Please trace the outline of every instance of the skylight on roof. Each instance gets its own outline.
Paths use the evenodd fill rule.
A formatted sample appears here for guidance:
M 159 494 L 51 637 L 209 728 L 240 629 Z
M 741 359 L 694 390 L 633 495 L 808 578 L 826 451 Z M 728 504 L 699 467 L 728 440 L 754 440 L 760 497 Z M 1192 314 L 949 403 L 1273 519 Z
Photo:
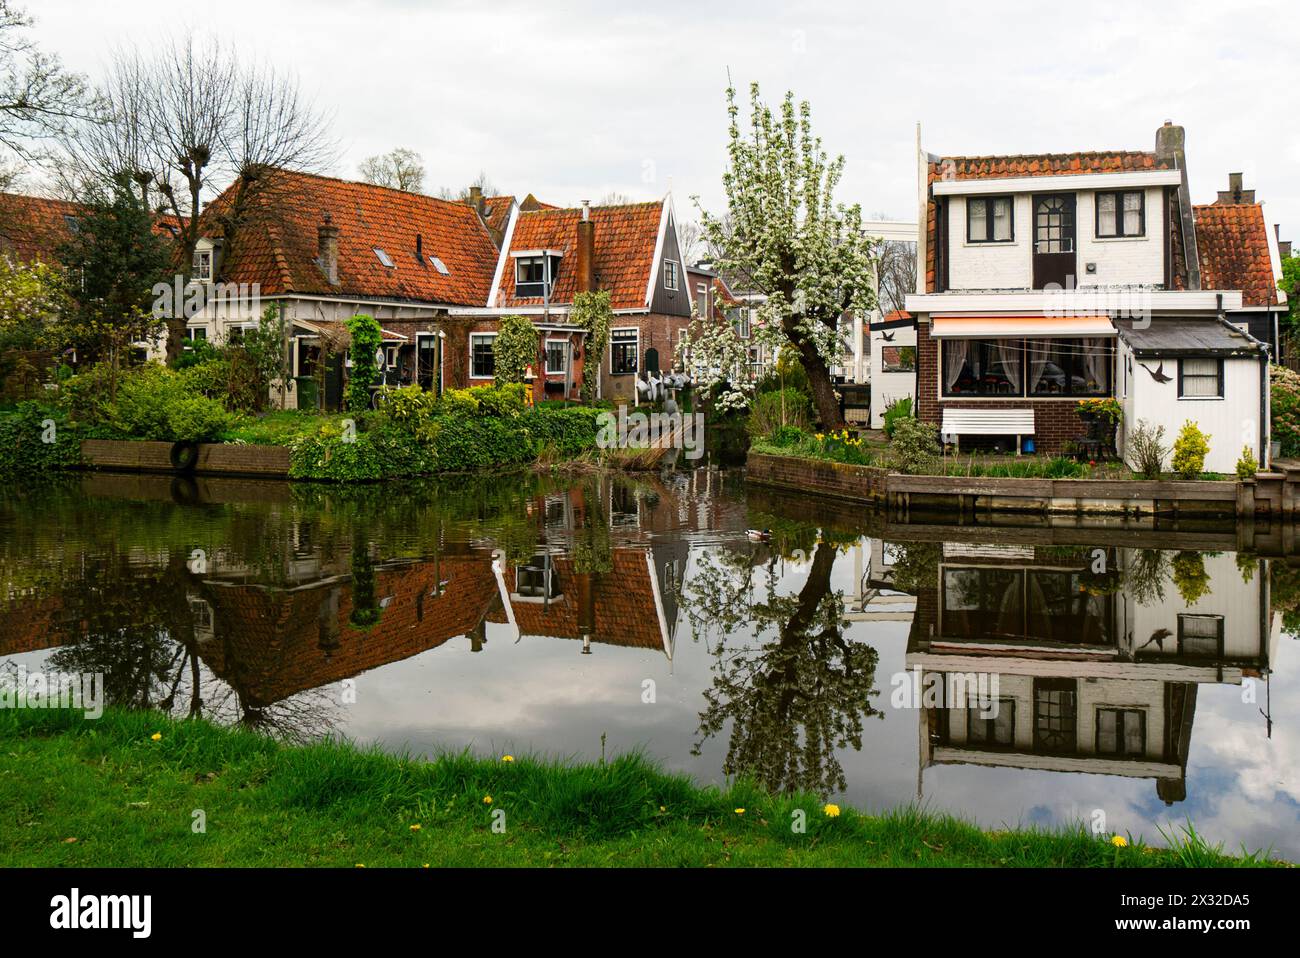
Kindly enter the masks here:
M 436 256 L 430 256 L 429 259 L 430 264 L 442 275 L 449 275 L 449 270 L 440 258 Z
M 390 268 L 394 268 L 394 263 L 390 256 L 382 249 L 377 247 L 372 249 L 383 266 Z

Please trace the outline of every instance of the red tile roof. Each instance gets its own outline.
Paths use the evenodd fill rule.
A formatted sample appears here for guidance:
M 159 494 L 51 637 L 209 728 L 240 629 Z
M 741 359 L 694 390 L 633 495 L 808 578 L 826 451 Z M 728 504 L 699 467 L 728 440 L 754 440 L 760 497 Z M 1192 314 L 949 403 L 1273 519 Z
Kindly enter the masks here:
M 1126 172 L 1172 168 L 1172 163 L 1151 152 L 1133 151 L 1105 151 L 1056 154 L 944 157 L 930 164 L 930 180 L 953 179 L 959 180 Z
M 614 309 L 638 309 L 647 307 L 647 295 L 663 211 L 663 201 L 591 208 L 591 220 L 594 224 L 596 288 L 611 292 L 611 304 Z M 501 307 L 543 305 L 542 297 L 516 297 L 514 262 L 510 252 L 548 249 L 561 251 L 563 255 L 550 300 L 552 304 L 571 303 L 577 291 L 576 260 L 577 228 L 581 218 L 581 208 L 522 211 L 517 219 L 508 249 L 503 252 L 504 262 L 497 301 L 488 305 Z
M 78 205 L 71 202 L 0 192 L 0 250 L 11 253 L 17 260 L 26 262 L 39 260 L 50 264 L 58 262 L 58 248 L 70 238 L 72 233 L 69 218 L 75 219 L 82 211 Z
M 258 201 L 234 241 L 221 268 L 223 281 L 260 284 L 263 295 L 291 293 L 365 297 L 451 305 L 482 305 L 487 299 L 498 253 L 478 212 L 467 204 L 372 185 L 295 172 L 276 171 L 276 182 L 259 194 Z M 332 286 L 318 263 L 318 229 L 327 213 L 339 231 L 338 286 Z M 220 235 L 215 216 L 231 202 L 229 190 L 210 205 L 208 233 Z M 444 275 L 428 262 L 431 256 L 440 258 L 449 271 Z M 385 267 L 374 249 L 384 249 L 395 266 Z M 423 257 L 416 257 L 418 235 Z
M 1203 289 L 1240 290 L 1243 295 L 1243 306 L 1277 305 L 1279 301 L 1269 248 L 1267 226 L 1260 204 L 1216 204 L 1194 206 L 1195 225 Z
M 515 197 L 508 195 L 484 198 L 484 218 L 490 230 L 503 234 L 508 224 L 508 220 L 512 206 L 515 201 Z

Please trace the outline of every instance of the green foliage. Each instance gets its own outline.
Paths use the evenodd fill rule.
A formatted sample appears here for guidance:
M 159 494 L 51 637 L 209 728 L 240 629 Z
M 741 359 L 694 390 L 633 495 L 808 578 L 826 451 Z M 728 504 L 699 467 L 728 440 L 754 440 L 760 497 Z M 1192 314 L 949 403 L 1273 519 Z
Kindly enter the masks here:
M 447 472 L 465 472 L 497 467 L 523 464 L 535 458 L 535 449 L 529 433 L 516 422 L 487 417 L 480 417 L 475 419 L 453 418 L 441 420 L 435 444 L 437 470 Z
M 437 432 L 433 417 L 438 405 L 437 397 L 432 393 L 424 390 L 416 384 L 397 389 L 381 391 L 379 409 L 393 424 L 407 435 L 420 442 L 432 442 Z
M 1296 330 L 1300 325 L 1300 268 L 1300 255 L 1293 255 L 1282 259 L 1282 278 L 1278 285 L 1280 289 L 1287 293 L 1288 301 L 1288 314 L 1286 322 L 1291 330 Z
M 382 331 L 377 321 L 371 316 L 359 314 L 346 321 L 351 338 L 350 356 L 352 363 L 347 384 L 347 408 L 354 413 L 370 409 L 371 395 L 370 387 L 377 381 L 378 370 L 375 356 L 382 344 Z
M 1300 456 L 1300 374 L 1282 366 L 1274 364 L 1270 366 L 1271 394 L 1271 439 L 1280 442 L 1282 455 L 1287 457 Z M 1292 309 L 1297 308 L 1293 300 Z
M 883 414 L 883 430 L 887 438 L 893 438 L 898 422 L 904 419 L 913 418 L 913 405 L 911 396 L 906 396 L 898 399 L 888 405 Z
M 584 343 L 583 376 L 580 395 L 584 401 L 591 402 L 595 400 L 600 372 L 609 340 L 613 316 L 609 290 L 591 292 L 581 292 L 575 295 L 570 314 L 570 322 L 587 332 Z
M 233 418 L 221 402 L 190 392 L 183 378 L 175 372 L 157 364 L 148 364 L 138 369 L 123 373 L 109 422 L 111 428 L 125 438 L 168 441 L 205 441 L 214 439 L 232 424 Z
M 528 388 L 524 383 L 515 382 L 501 385 L 471 387 L 469 391 L 476 401 L 479 415 L 500 418 L 508 418 L 521 415 L 526 407 Z
M 188 342 L 172 364 L 173 368 L 180 371 L 221 359 L 223 354 L 220 348 L 206 339 L 199 339 Z
M 1160 478 L 1169 449 L 1164 440 L 1165 431 L 1163 425 L 1154 426 L 1145 420 L 1139 420 L 1136 426 L 1128 437 L 1125 444 L 1127 457 L 1130 467 L 1144 479 L 1153 480 Z
M 8 479 L 17 477 L 32 478 L 76 465 L 80 459 L 80 444 L 78 435 L 62 410 L 49 408 L 38 402 L 23 402 L 12 412 L 0 413 L 0 478 Z
M 1249 446 L 1243 446 L 1242 453 L 1237 462 L 1236 467 L 1236 473 L 1239 479 L 1252 479 L 1259 470 L 1259 463 L 1253 452 Z
M 855 465 L 879 465 L 878 457 L 864 439 L 852 436 L 847 432 L 809 434 L 794 426 L 777 427 L 770 438 L 754 442 L 751 447 L 754 451 L 816 459 Z
M 797 351 L 793 346 L 785 345 L 778 354 L 777 360 L 772 369 L 757 386 L 757 393 L 792 389 L 811 396 L 811 388 L 808 376 Z
M 1182 551 L 1176 554 L 1172 561 L 1172 578 L 1181 596 L 1188 606 L 1193 606 L 1203 597 L 1211 593 L 1210 578 L 1204 566 L 1204 558 L 1202 552 Z
M 537 364 L 539 360 L 539 333 L 537 328 L 526 316 L 503 316 L 498 323 L 498 333 L 492 345 L 496 385 L 523 383 L 524 374 L 528 366 Z
M 0 345 L 4 348 L 34 349 L 41 345 L 54 345 L 45 341 L 47 329 L 67 310 L 69 304 L 63 274 L 56 267 L 39 262 L 31 263 L 18 262 L 7 256 L 0 256 Z
M 927 474 L 933 471 L 940 452 L 938 437 L 938 428 L 935 424 L 909 418 L 898 421 L 890 444 L 897 468 L 902 472 L 908 474 Z
M 1209 450 L 1209 437 L 1191 420 L 1186 420 L 1174 444 L 1171 465 L 1173 472 L 1183 479 L 1196 479 L 1204 470 L 1204 462 Z
M 987 463 L 977 461 L 973 458 L 965 464 L 958 462 L 948 464 L 946 474 L 951 476 L 1001 478 L 1044 478 L 1057 479 L 1086 477 L 1089 469 L 1082 463 L 1070 458 L 1060 456 L 1054 457 L 1024 456 L 1012 460 Z
M 358 420 L 356 430 L 349 429 L 345 422 L 328 420 L 312 433 L 294 440 L 290 446 L 290 478 L 345 482 L 362 482 L 431 474 L 436 468 L 434 455 L 429 445 L 413 441 L 408 433 L 393 422 L 381 419 L 370 428 L 359 428 L 368 420 Z
M 1119 401 L 1112 397 L 1079 400 L 1076 411 L 1082 416 L 1086 415 L 1098 418 L 1113 424 L 1117 424 L 1123 420 L 1122 407 Z
M 236 347 L 243 354 L 232 361 L 232 373 L 243 373 L 244 390 L 257 398 L 250 411 L 265 409 L 271 388 L 281 393 L 290 378 L 288 341 L 289 325 L 281 310 L 273 305 L 265 309 L 257 327 L 244 332 L 241 347 Z M 370 352 L 372 366 L 374 353 L 373 347 Z
M 813 420 L 811 402 L 807 394 L 794 389 L 789 389 L 764 392 L 755 397 L 750 410 L 747 427 L 750 435 L 754 437 L 769 436 L 782 427 L 793 427 L 803 431 L 809 429 Z

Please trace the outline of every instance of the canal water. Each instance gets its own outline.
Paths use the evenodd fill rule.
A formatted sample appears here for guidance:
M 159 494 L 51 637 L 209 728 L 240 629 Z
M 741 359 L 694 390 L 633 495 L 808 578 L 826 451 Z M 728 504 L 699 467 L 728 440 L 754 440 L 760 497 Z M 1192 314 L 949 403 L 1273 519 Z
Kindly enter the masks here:
M 344 489 L 274 483 L 87 474 L 36 490 L 0 490 L 0 667 L 14 673 L 103 673 L 110 702 L 251 725 L 292 741 L 333 735 L 430 756 L 446 749 L 592 759 L 636 749 L 704 784 L 746 774 L 773 789 L 802 789 L 873 811 L 912 803 L 959 814 L 990 828 L 1079 822 L 1157 842 L 1189 821 L 1210 840 L 1300 859 L 1300 646 L 1284 615 L 1299 591 L 1286 563 L 1236 551 L 1233 532 L 891 525 L 862 507 L 746 487 L 741 472 L 702 471 L 657 477 L 511 477 Z

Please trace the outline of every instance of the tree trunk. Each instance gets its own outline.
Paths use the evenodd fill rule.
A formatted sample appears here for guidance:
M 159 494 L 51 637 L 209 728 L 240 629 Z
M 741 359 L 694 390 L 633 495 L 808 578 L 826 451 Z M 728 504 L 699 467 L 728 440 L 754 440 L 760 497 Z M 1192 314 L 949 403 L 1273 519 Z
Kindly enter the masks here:
M 166 323 L 166 330 L 167 334 L 165 352 L 165 357 L 167 365 L 173 365 L 182 352 L 187 327 L 187 323 L 182 308 L 180 316 L 175 315 L 168 317 Z M 174 308 L 173 313 L 178 312 Z
M 799 344 L 801 360 L 808 377 L 813 403 L 822 428 L 827 431 L 842 428 L 844 424 L 839 404 L 827 365 L 813 344 L 805 341 Z

